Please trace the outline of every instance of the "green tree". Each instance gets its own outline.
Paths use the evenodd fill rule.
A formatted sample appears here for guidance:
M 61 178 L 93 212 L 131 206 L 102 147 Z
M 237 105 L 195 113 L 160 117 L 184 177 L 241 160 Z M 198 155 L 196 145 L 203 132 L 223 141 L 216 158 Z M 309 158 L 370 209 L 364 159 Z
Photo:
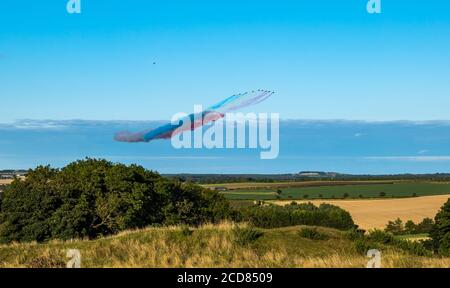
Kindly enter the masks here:
M 387 225 L 386 226 L 385 231 L 393 234 L 396 235 L 402 234 L 404 232 L 404 228 L 402 220 L 399 218 L 398 218 L 394 221 L 389 221 Z
M 433 228 L 434 224 L 434 223 L 433 219 L 429 218 L 425 218 L 417 225 L 416 229 L 416 233 L 430 233 Z
M 404 230 L 405 234 L 413 234 L 417 233 L 417 226 L 412 220 L 408 220 L 405 224 L 404 226 Z
M 435 223 L 430 233 L 435 249 L 445 256 L 450 256 L 450 198 L 441 208 L 435 217 Z
M 91 238 L 114 233 L 127 229 L 139 228 L 155 224 L 190 224 L 195 225 L 205 222 L 215 222 L 221 219 L 235 217 L 227 200 L 219 193 L 191 184 L 167 179 L 154 172 L 135 165 L 127 166 L 120 164 L 114 164 L 105 160 L 88 159 L 72 163 L 60 170 L 47 167 L 39 167 L 29 172 L 25 180 L 16 179 L 4 192 L 0 213 L 0 242 L 21 241 L 45 241 L 51 239 Z

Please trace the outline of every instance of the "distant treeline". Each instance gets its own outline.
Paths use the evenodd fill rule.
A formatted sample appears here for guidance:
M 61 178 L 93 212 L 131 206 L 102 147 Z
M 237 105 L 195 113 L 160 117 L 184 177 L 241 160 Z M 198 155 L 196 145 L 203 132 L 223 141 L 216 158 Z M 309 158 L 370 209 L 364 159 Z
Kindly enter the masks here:
M 410 180 L 433 181 L 450 181 L 450 173 L 422 174 L 404 174 L 382 175 L 357 175 L 333 173 L 319 172 L 317 176 L 305 176 L 300 173 L 298 174 L 168 174 L 162 175 L 169 178 L 176 179 L 182 182 L 191 182 L 201 184 L 235 183 L 246 182 L 256 182 L 265 183 L 282 182 L 305 181 L 323 181 L 346 180 Z

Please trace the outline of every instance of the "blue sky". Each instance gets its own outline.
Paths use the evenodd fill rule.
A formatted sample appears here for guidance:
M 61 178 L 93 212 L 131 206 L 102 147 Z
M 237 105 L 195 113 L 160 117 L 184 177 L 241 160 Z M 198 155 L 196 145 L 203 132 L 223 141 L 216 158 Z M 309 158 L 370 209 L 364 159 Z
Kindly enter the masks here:
M 212 104 L 232 94 L 259 88 L 274 90 L 278 93 L 257 107 L 258 111 L 279 112 L 282 118 L 308 119 L 421 120 L 449 119 L 450 93 L 450 2 L 439 0 L 418 1 L 382 0 L 382 15 L 371 15 L 366 12 L 366 0 L 341 1 L 325 0 L 265 1 L 261 0 L 157 1 L 82 0 L 82 15 L 68 15 L 65 10 L 66 0 L 27 1 L 1 0 L 0 8 L 0 122 L 9 122 L 19 119 L 50 119 L 145 120 L 168 119 L 176 112 L 191 112 L 194 104 Z

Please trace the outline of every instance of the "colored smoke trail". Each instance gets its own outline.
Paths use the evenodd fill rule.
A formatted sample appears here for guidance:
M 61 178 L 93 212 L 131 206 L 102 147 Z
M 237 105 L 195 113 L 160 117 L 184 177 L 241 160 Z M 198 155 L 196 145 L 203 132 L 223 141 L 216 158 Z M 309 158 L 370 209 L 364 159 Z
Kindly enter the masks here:
M 121 142 L 147 142 L 158 139 L 168 139 L 182 132 L 191 130 L 192 131 L 200 127 L 218 120 L 224 118 L 227 112 L 234 111 L 253 105 L 260 103 L 270 97 L 275 92 L 263 90 L 259 90 L 233 95 L 211 106 L 201 113 L 191 114 L 178 120 L 178 124 L 169 123 L 161 126 L 154 129 L 133 133 L 126 131 L 120 132 L 115 135 L 114 140 Z

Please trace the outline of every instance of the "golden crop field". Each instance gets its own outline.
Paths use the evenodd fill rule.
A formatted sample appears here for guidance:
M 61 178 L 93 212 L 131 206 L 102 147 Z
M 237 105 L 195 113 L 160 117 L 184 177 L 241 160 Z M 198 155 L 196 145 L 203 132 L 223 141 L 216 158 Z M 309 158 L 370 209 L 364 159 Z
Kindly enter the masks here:
M 9 184 L 12 182 L 12 179 L 0 179 L 0 185 L 4 185 Z
M 428 196 L 409 198 L 387 199 L 348 200 L 322 200 L 300 201 L 294 201 L 300 203 L 310 202 L 316 205 L 323 203 L 327 203 L 338 206 L 348 211 L 352 216 L 356 224 L 365 229 L 375 229 L 373 228 L 383 229 L 389 221 L 399 218 L 404 221 L 411 220 L 417 223 L 428 217 L 434 219 L 434 217 L 441 207 L 450 197 L 450 195 L 436 195 L 432 196 Z M 292 201 L 283 201 L 269 201 L 272 203 L 283 205 L 291 203 Z

